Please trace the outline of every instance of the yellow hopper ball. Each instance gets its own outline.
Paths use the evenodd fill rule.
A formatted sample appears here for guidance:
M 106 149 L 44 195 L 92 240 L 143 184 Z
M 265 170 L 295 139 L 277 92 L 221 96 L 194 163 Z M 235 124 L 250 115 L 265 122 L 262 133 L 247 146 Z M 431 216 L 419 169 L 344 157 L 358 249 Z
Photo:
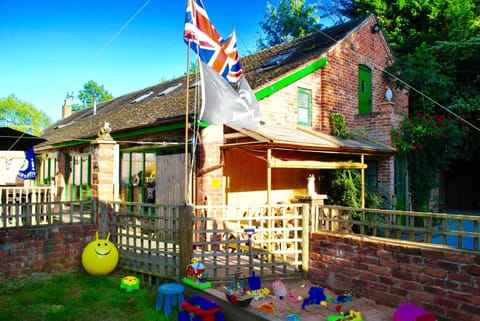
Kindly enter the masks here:
M 96 233 L 96 239 L 88 244 L 84 249 L 82 255 L 82 264 L 85 270 L 89 273 L 93 275 L 106 275 L 112 272 L 115 268 L 118 262 L 119 258 L 118 250 L 113 242 L 109 241 L 110 233 L 108 233 L 106 239 L 99 239 L 97 231 Z

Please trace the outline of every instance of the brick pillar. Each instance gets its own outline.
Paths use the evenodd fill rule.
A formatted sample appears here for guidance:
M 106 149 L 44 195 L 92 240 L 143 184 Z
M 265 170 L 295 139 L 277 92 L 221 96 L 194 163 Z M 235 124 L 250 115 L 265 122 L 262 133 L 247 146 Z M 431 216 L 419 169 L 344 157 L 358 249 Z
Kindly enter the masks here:
M 105 209 L 110 208 L 107 204 L 115 199 L 115 195 L 118 195 L 116 188 L 115 167 L 116 169 L 115 159 L 116 159 L 115 155 L 117 143 L 112 138 L 110 135 L 110 128 L 107 122 L 99 132 L 97 139 L 91 143 L 92 157 L 92 180 L 91 185 L 92 199 L 94 202 L 94 206 L 93 210 L 97 218 L 97 222 L 102 237 L 105 237 L 112 219 Z
M 220 146 L 223 139 L 223 126 L 210 125 L 210 126 L 202 130 L 202 134 L 201 144 L 199 147 L 199 163 L 201 166 L 197 180 L 197 204 L 204 204 L 206 200 L 211 205 L 225 205 L 225 197 L 224 193 L 225 189 L 223 175 L 223 163 Z

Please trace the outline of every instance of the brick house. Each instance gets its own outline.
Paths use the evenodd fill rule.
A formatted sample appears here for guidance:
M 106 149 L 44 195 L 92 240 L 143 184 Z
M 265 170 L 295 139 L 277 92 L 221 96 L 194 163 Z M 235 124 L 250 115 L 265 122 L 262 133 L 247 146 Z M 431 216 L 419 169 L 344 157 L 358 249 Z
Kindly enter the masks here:
M 316 178 L 316 193 L 326 194 L 325 177 L 335 168 L 353 168 L 362 171 L 363 177 L 387 195 L 406 200 L 404 163 L 396 160 L 391 137 L 391 129 L 397 127 L 403 118 L 408 116 L 408 96 L 382 71 L 394 61 L 383 32 L 372 27 L 378 23 L 374 15 L 368 15 L 305 37 L 264 50 L 243 58 L 242 63 L 246 77 L 258 100 L 265 123 L 256 130 L 210 125 L 195 121 L 199 108 L 198 74 L 179 78 L 131 93 L 69 115 L 69 102 L 65 102 L 63 119 L 45 131 L 46 142 L 36 146 L 36 152 L 42 159 L 39 176 L 43 183 L 49 183 L 57 173 L 65 179 L 64 198 L 84 198 L 121 199 L 127 201 L 179 204 L 190 202 L 197 204 L 260 204 L 296 201 L 299 196 L 307 194 L 307 177 L 312 173 Z M 331 114 L 342 114 L 348 130 L 357 134 L 355 139 L 342 139 L 332 135 Z M 386 90 L 393 95 L 387 99 Z

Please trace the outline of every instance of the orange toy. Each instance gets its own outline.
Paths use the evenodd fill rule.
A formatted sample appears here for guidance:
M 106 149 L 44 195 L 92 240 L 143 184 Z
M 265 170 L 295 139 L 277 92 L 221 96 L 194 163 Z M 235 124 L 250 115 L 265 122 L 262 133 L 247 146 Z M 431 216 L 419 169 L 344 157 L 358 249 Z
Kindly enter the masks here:
M 257 307 L 261 310 L 272 315 L 275 315 L 275 309 L 273 305 L 273 303 L 265 303 Z

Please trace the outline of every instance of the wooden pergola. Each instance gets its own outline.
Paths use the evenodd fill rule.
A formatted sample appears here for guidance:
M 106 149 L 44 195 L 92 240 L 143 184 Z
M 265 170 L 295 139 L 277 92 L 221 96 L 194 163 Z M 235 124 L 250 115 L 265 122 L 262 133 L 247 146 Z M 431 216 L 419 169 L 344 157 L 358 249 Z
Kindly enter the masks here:
M 272 169 L 280 168 L 289 169 L 310 169 L 314 170 L 325 169 L 357 169 L 361 171 L 361 206 L 365 206 L 365 170 L 367 166 L 365 162 L 365 156 L 392 156 L 395 150 L 391 147 L 365 140 L 357 140 L 345 139 L 303 128 L 261 127 L 257 130 L 250 130 L 225 126 L 224 142 L 223 149 L 227 150 L 232 148 L 239 149 L 266 162 L 267 178 L 267 204 L 271 204 L 272 178 Z

